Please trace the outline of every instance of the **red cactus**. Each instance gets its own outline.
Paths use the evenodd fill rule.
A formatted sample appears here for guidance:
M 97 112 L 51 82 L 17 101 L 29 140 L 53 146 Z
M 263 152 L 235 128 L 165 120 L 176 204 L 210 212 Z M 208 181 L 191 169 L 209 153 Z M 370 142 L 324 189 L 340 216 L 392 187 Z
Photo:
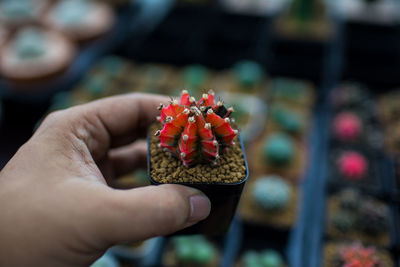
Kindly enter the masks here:
M 351 245 L 342 248 L 341 254 L 341 258 L 343 263 L 343 267 L 380 267 L 381 263 L 376 254 L 376 250 L 372 247 L 364 247 L 358 242 L 356 242 Z
M 333 122 L 333 129 L 335 134 L 337 138 L 343 141 L 350 141 L 355 140 L 361 135 L 362 131 L 362 123 L 361 119 L 354 114 L 350 112 L 342 112 L 336 116 Z
M 339 158 L 337 164 L 338 162 L 339 171 L 346 179 L 353 180 L 359 180 L 363 179 L 366 175 L 368 170 L 368 162 L 366 158 L 361 154 L 357 152 L 353 151 L 345 151 Z
M 161 114 L 159 120 L 163 125 L 163 129 L 156 132 L 160 139 L 160 147 L 181 159 L 184 165 L 189 166 L 204 161 L 216 164 L 220 153 L 227 147 L 232 145 L 234 137 L 237 135 L 238 131 L 231 128 L 229 116 L 233 112 L 233 108 L 226 109 L 221 101 L 215 103 L 214 94 L 211 90 L 208 94 L 203 94 L 202 98 L 196 103 L 194 97 L 191 97 L 185 89 L 180 97 L 180 101 L 172 100 L 168 106 L 160 105 Z

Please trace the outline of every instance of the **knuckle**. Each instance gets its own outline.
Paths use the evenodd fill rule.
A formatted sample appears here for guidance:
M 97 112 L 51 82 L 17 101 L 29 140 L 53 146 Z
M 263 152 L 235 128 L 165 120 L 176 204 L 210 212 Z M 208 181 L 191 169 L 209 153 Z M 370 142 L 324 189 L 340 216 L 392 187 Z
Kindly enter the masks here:
M 61 119 L 64 115 L 64 111 L 60 110 L 61 111 L 55 111 L 48 114 L 44 120 L 44 124 L 54 124 L 60 121 Z
M 65 111 L 54 111 L 47 115 L 40 124 L 36 132 L 41 132 L 45 130 L 59 128 L 59 127 L 65 120 Z

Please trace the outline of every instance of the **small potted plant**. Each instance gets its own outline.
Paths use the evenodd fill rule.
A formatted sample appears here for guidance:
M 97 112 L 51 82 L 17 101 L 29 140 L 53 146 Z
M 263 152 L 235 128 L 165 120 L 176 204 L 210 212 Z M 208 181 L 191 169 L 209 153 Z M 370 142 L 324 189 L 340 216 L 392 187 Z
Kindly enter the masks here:
M 373 151 L 369 151 L 365 149 L 347 149 L 345 145 L 344 147 L 337 146 L 337 147 L 330 149 L 328 174 L 329 178 L 328 182 L 329 184 L 329 188 L 334 190 L 346 186 L 352 186 L 373 194 L 382 195 L 383 183 L 379 178 L 378 171 L 378 162 L 376 156 L 372 155 Z
M 271 80 L 268 93 L 270 101 L 274 103 L 284 104 L 292 108 L 301 108 L 305 109 L 309 112 L 312 108 L 316 99 L 314 87 L 311 83 L 301 80 L 280 77 Z
M 374 246 L 364 247 L 360 242 L 347 243 L 329 242 L 325 245 L 324 252 L 324 262 L 323 266 L 331 267 L 352 266 L 370 266 L 372 267 L 389 266 L 387 267 L 394 266 L 393 260 L 392 260 L 388 251 L 382 249 L 378 249 Z
M 192 236 L 177 236 L 171 239 L 170 240 L 165 249 L 162 258 L 163 266 L 168 267 L 184 267 L 188 266 L 193 267 L 216 267 L 220 265 L 221 260 L 222 256 L 220 250 L 216 243 L 202 235 L 194 235 Z
M 328 16 L 324 2 L 320 0 L 293 0 L 287 11 L 278 17 L 276 25 L 278 33 L 284 36 L 287 36 L 298 39 L 304 39 L 325 40 L 330 38 L 333 34 L 333 25 Z
M 383 202 L 371 196 L 366 196 L 351 188 L 346 188 L 339 192 L 330 196 L 328 200 L 327 221 L 327 236 L 340 239 L 344 238 L 357 239 L 367 243 L 375 244 L 383 246 L 389 246 L 391 243 L 391 234 L 392 226 L 390 222 L 391 218 L 389 206 Z
M 289 134 L 299 140 L 303 140 L 306 136 L 307 131 L 308 127 L 308 123 L 310 116 L 307 111 L 303 108 L 297 109 L 293 108 L 286 104 L 275 103 L 270 106 L 270 114 L 271 118 L 269 128 L 273 131 L 283 131 Z
M 279 252 L 271 249 L 266 249 L 262 251 L 249 250 L 243 253 L 242 257 L 241 258 L 235 265 L 235 267 L 285 267 L 286 265 L 282 256 Z
M 112 8 L 108 5 L 97 1 L 67 0 L 61 0 L 54 4 L 46 14 L 44 17 L 43 22 L 45 26 L 56 31 L 60 31 L 70 39 L 75 42 L 86 44 L 92 41 L 99 39 L 110 31 L 114 25 L 115 21 L 115 16 Z
M 252 168 L 258 175 L 267 174 L 276 174 L 296 183 L 300 181 L 304 172 L 306 161 L 306 157 L 305 146 L 300 142 L 296 140 L 291 136 L 283 132 L 278 131 L 274 132 L 266 131 L 266 133 L 258 140 L 253 144 L 250 151 L 251 155 L 255 160 L 252 161 Z
M 185 89 L 181 95 L 180 100 L 172 99 L 168 106 L 159 106 L 161 113 L 156 124 L 150 126 L 149 143 L 148 171 L 151 183 L 156 185 L 169 183 L 186 185 L 199 189 L 209 197 L 212 205 L 209 217 L 205 220 L 182 231 L 187 234 L 201 233 L 211 235 L 220 235 L 226 233 L 233 217 L 244 185 L 248 175 L 248 170 L 243 147 L 238 130 L 233 129 L 230 118 L 233 108 L 226 109 L 222 101 L 215 101 L 214 91 L 203 95 L 198 102 Z
M 282 178 L 276 175 L 269 175 L 255 178 L 251 178 L 245 189 L 239 209 L 239 213 L 245 223 L 252 225 L 265 227 L 275 229 L 279 229 L 284 231 L 289 229 L 296 223 L 299 195 L 297 187 L 286 181 Z
M 363 123 L 357 114 L 347 111 L 343 111 L 336 114 L 333 120 L 332 124 L 333 140 L 340 144 L 358 144 L 362 143 L 364 135 L 363 127 Z
M 32 91 L 32 85 L 40 84 L 47 82 L 65 72 L 69 66 L 75 55 L 75 46 L 66 38 L 60 33 L 34 26 L 28 26 L 16 32 L 11 39 L 7 41 L 1 51 L 0 56 L 0 69 L 1 75 L 12 88 L 21 91 Z

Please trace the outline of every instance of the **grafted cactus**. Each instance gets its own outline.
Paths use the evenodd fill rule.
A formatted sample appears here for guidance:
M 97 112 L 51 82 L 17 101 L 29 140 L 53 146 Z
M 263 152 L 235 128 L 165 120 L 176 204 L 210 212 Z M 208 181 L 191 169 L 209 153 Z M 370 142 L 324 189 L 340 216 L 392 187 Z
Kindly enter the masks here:
M 389 212 L 386 205 L 375 200 L 370 198 L 369 199 L 364 200 L 360 207 L 359 214 L 359 228 L 366 233 L 371 235 L 375 235 L 383 233 L 389 230 L 389 220 L 388 216 Z
M 342 247 L 341 258 L 344 267 L 378 267 L 383 266 L 376 254 L 375 248 L 371 247 L 363 247 L 360 243 L 356 242 L 351 245 L 343 248 Z
M 160 139 L 160 146 L 182 160 L 184 166 L 190 166 L 197 163 L 206 162 L 216 165 L 222 151 L 233 144 L 233 140 L 239 131 L 232 129 L 231 122 L 229 117 L 233 111 L 233 108 L 225 108 L 222 101 L 215 102 L 214 92 L 211 91 L 207 94 L 203 94 L 202 98 L 196 102 L 195 98 L 191 96 L 185 89 L 181 94 L 180 101 L 173 99 L 168 106 L 160 105 L 161 114 L 158 120 L 162 123 L 163 128 L 155 133 Z

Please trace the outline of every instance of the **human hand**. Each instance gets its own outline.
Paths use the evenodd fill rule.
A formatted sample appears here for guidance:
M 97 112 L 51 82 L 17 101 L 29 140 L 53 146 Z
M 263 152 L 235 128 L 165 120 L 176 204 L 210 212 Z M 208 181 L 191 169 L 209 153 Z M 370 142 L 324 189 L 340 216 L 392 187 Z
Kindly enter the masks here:
M 154 236 L 169 234 L 194 224 L 207 217 L 210 211 L 210 202 L 201 192 L 191 188 L 178 185 L 168 185 L 152 186 L 128 190 L 117 190 L 106 185 L 113 177 L 130 171 L 144 161 L 145 147 L 133 141 L 145 136 L 148 125 L 156 118 L 156 106 L 167 99 L 160 96 L 140 94 L 113 97 L 53 113 L 48 116 L 30 140 L 22 146 L 0 173 L 0 266 L 88 266 L 104 253 L 110 246 L 122 242 L 143 240 Z

